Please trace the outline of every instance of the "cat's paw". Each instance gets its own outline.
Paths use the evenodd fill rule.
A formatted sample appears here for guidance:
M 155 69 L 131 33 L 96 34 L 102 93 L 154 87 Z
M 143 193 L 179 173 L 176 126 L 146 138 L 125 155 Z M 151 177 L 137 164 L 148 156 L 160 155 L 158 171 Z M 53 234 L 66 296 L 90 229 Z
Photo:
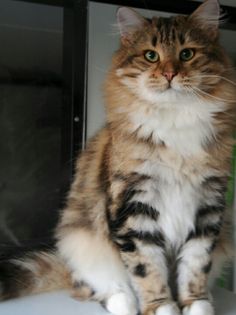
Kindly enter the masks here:
M 158 308 L 155 313 L 155 315 L 180 315 L 180 311 L 177 305 L 173 301 L 173 303 L 166 304 L 159 307 Z
M 106 308 L 111 314 L 116 315 L 137 315 L 138 311 L 136 304 L 137 304 L 134 298 L 134 297 L 128 295 L 128 294 L 121 292 L 120 293 L 112 294 L 114 295 L 110 296 L 106 302 Z
M 205 300 L 197 300 L 199 301 L 195 301 L 189 306 L 184 307 L 183 311 L 183 315 L 214 315 L 214 309 L 212 305 L 209 301 Z

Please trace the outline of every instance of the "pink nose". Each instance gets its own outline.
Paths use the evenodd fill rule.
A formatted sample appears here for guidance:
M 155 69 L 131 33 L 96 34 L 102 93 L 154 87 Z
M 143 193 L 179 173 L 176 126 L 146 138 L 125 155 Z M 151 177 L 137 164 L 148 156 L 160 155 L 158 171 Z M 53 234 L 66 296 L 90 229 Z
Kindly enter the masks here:
M 173 78 L 177 75 L 177 73 L 172 71 L 165 71 L 163 74 L 164 77 L 170 82 L 171 82 Z

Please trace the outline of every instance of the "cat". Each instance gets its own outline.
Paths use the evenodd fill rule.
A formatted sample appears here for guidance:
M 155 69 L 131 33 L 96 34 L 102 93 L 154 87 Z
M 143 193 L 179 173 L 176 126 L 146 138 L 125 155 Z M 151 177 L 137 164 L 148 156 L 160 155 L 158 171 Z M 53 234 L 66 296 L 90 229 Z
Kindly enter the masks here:
M 57 243 L 56 250 L 31 253 L 26 257 L 1 263 L 1 295 L 2 299 L 59 288 L 71 288 L 75 297 L 81 299 L 93 299 L 101 302 L 112 315 L 214 315 L 214 310 L 209 289 L 219 269 L 230 256 L 231 252 L 225 195 L 230 174 L 232 149 L 234 142 L 232 134 L 235 127 L 235 89 L 231 63 L 219 42 L 219 30 L 220 8 L 217 0 L 206 0 L 190 16 L 161 17 L 145 18 L 132 9 L 124 7 L 117 9 L 117 20 L 120 33 L 120 47 L 114 55 L 111 68 L 105 84 L 105 97 L 107 116 L 106 125 L 91 140 L 77 161 L 74 179 L 68 196 L 67 203 L 55 232 Z

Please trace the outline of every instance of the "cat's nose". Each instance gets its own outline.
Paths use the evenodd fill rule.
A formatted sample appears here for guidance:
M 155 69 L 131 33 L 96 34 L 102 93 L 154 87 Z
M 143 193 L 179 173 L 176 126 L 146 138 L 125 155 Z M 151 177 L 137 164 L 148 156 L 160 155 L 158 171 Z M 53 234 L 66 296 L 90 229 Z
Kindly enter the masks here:
M 166 71 L 162 73 L 162 74 L 170 83 L 173 79 L 177 74 L 177 72 L 171 71 Z

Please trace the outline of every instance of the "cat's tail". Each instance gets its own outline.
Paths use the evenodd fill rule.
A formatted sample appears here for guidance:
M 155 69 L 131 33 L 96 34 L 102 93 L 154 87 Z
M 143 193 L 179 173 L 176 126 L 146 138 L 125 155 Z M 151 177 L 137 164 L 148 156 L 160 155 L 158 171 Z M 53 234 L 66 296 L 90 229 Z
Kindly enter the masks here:
M 21 296 L 33 294 L 60 289 L 67 289 L 72 287 L 70 276 L 63 263 L 58 256 L 55 251 L 47 251 L 37 251 L 29 253 L 20 258 L 0 259 L 0 300 L 4 300 Z

